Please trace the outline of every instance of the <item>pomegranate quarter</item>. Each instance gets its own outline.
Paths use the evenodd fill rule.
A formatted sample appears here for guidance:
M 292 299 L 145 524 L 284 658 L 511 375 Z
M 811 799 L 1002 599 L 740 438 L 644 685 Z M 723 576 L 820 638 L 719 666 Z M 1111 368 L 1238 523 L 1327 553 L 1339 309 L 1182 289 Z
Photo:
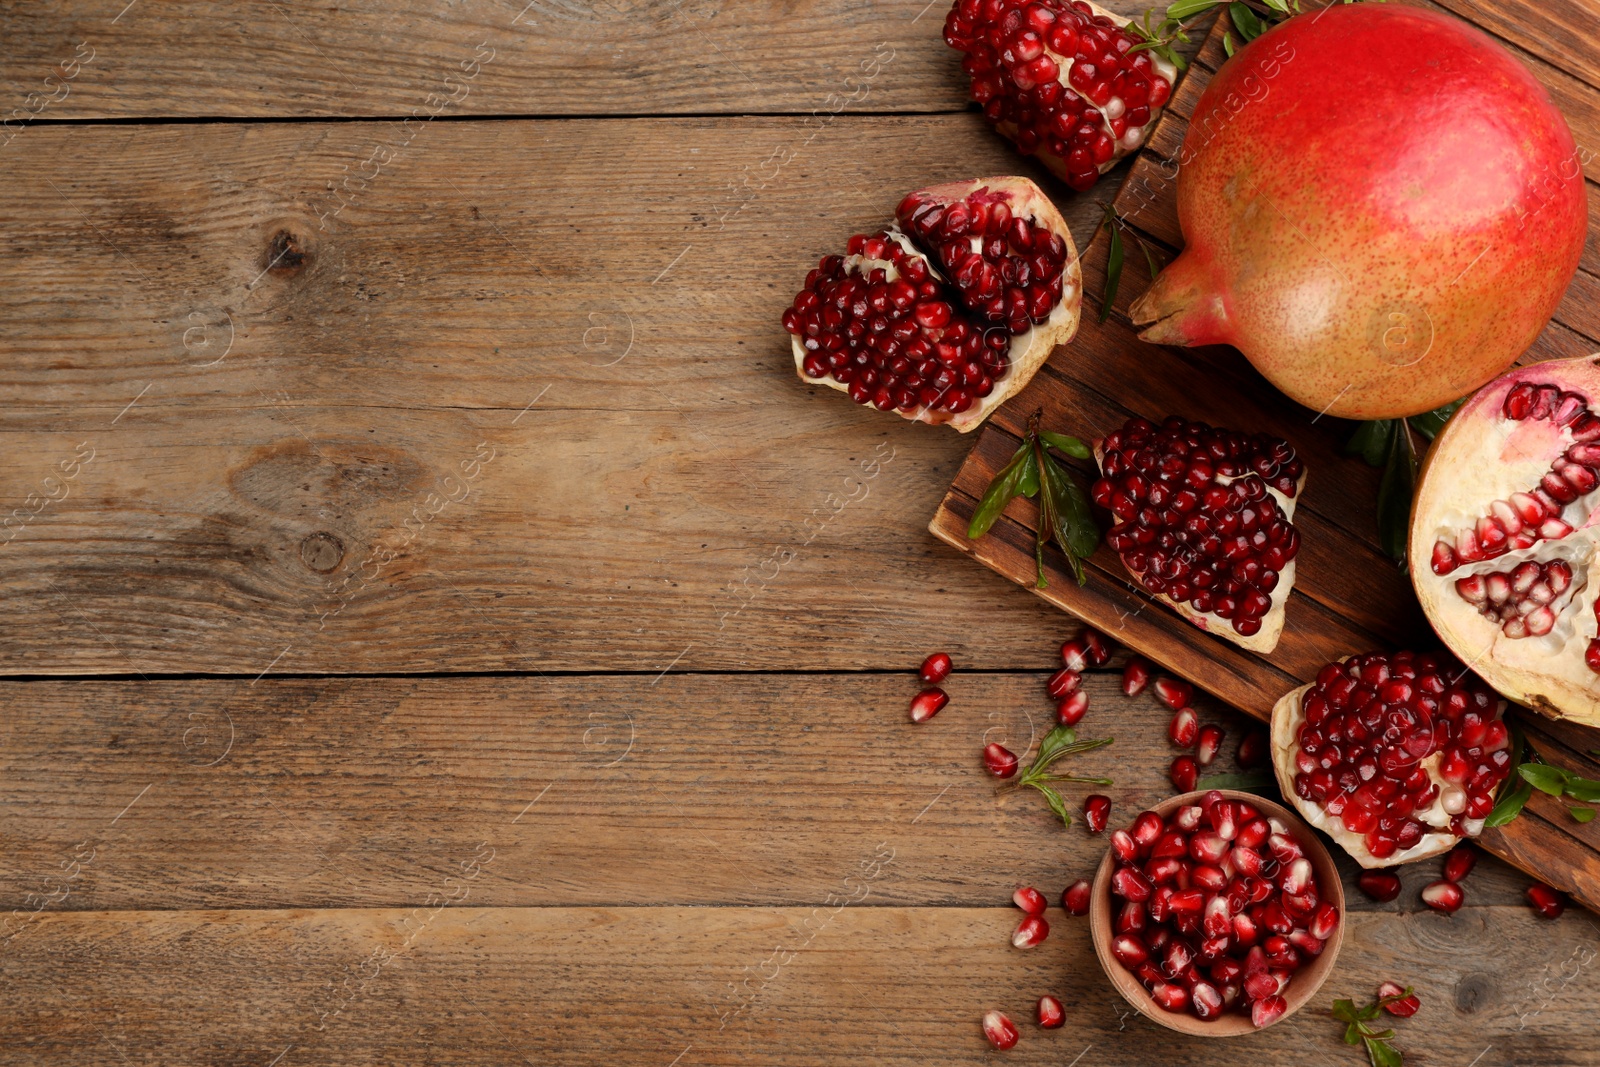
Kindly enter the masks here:
M 1149 182 L 1175 181 L 1185 248 L 1130 310 L 1147 341 L 1175 345 L 1232 344 L 1279 389 L 1314 412 L 1354 419 L 1378 419 L 1423 413 L 1459 398 L 1505 370 L 1541 332 L 1577 269 L 1587 223 L 1585 184 L 1572 134 L 1539 81 L 1501 44 L 1457 18 L 1399 3 L 1354 3 L 1292 17 L 1242 48 L 1221 67 L 1197 102 L 1176 166 Z
M 1065 220 L 1033 182 L 1021 177 L 999 177 L 940 185 L 909 194 L 899 205 L 896 224 L 876 234 L 851 236 L 846 255 L 824 256 L 782 318 L 801 380 L 847 392 L 855 402 L 897 412 L 904 418 L 970 431 L 1028 382 L 1058 344 L 1068 343 L 1077 331 L 1082 288 L 1078 256 Z
M 1591 581 L 1599 532 L 1594 524 L 1594 510 L 1600 503 L 1600 355 L 1534 364 L 1503 375 L 1464 404 L 1439 435 L 1425 463 L 1413 509 L 1410 542 L 1413 583 L 1427 617 L 1447 646 L 1505 696 L 1547 715 L 1600 725 L 1600 641 L 1597 637 L 1596 584 Z

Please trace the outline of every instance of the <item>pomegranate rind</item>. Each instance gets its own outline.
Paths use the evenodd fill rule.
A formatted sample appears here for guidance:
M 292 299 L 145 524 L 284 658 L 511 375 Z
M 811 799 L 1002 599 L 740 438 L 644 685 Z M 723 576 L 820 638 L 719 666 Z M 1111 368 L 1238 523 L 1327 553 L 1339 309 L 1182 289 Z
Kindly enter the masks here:
M 1600 726 L 1600 677 L 1584 662 L 1588 642 L 1597 636 L 1595 605 L 1599 584 L 1591 580 L 1600 529 L 1594 525 L 1600 490 L 1577 498 L 1561 512 L 1574 531 L 1561 540 L 1548 540 L 1477 563 L 1462 564 L 1447 575 L 1435 575 L 1429 563 L 1435 542 L 1485 513 L 1489 503 L 1535 487 L 1570 441 L 1570 433 L 1533 420 L 1519 423 L 1502 418 L 1506 395 L 1520 383 L 1552 384 L 1588 397 L 1591 409 L 1600 411 L 1600 352 L 1589 356 L 1543 362 L 1510 371 L 1482 389 L 1463 405 L 1436 438 L 1423 463 L 1413 507 L 1408 545 L 1413 585 L 1427 619 L 1447 647 L 1504 697 L 1547 716 Z M 1556 557 L 1571 563 L 1573 587 L 1549 636 L 1512 638 L 1455 593 L 1455 581 L 1471 575 L 1507 571 L 1530 558 L 1543 563 Z M 1530 452 L 1528 438 L 1543 434 L 1547 449 Z
M 984 189 L 1006 196 L 1013 216 L 1019 216 L 1058 235 L 1066 245 L 1066 263 L 1062 275 L 1062 296 L 1046 320 L 1011 338 L 1008 354 L 1010 368 L 988 396 L 977 399 L 966 411 L 957 414 L 920 405 L 909 411 L 895 409 L 903 418 L 935 425 L 948 425 L 964 434 L 976 429 L 1004 402 L 1025 387 L 1058 345 L 1070 343 L 1079 326 L 1083 287 L 1080 260 L 1068 226 L 1052 202 L 1034 182 L 1024 177 L 999 176 L 932 186 L 910 194 L 952 204 Z M 806 383 L 848 392 L 850 386 L 829 376 L 814 378 L 806 375 L 803 365 L 806 351 L 799 337 L 790 335 L 797 376 Z M 926 262 L 931 276 L 949 283 L 936 264 L 894 225 L 887 232 L 904 250 Z M 854 256 L 846 257 L 846 266 L 884 267 L 892 279 L 897 276 L 891 263 Z
M 1269 594 L 1273 605 L 1261 619 L 1261 629 L 1254 635 L 1246 636 L 1237 632 L 1229 621 L 1213 613 L 1197 611 L 1190 605 L 1165 595 L 1151 592 L 1144 586 L 1141 575 L 1130 569 L 1129 573 L 1147 595 L 1170 608 L 1197 628 L 1220 637 L 1248 650 L 1264 655 L 1273 651 L 1280 639 L 1286 615 L 1287 601 L 1294 584 L 1296 560 L 1290 559 L 1279 573 L 1278 586 Z M 1286 521 L 1292 523 L 1296 502 L 1301 498 L 1308 475 L 1308 469 L 1297 478 L 1294 496 L 1288 496 L 1269 486 L 1266 490 L 1283 512 Z M 1104 471 L 1104 450 L 1097 440 L 1093 449 L 1097 467 Z
M 1364 868 L 1373 869 L 1399 865 L 1443 854 L 1453 848 L 1462 839 L 1449 829 L 1451 817 L 1436 798 L 1431 807 L 1414 813 L 1413 818 L 1435 829 L 1424 833 L 1420 841 L 1411 848 L 1383 858 L 1376 857 L 1367 849 L 1364 835 L 1346 830 L 1341 819 L 1331 815 L 1317 804 L 1299 797 L 1294 788 L 1296 771 L 1295 762 L 1300 729 L 1306 722 L 1302 704 L 1305 695 L 1314 687 L 1309 683 L 1285 694 L 1274 706 L 1270 726 L 1271 750 L 1275 776 L 1285 800 L 1309 823 L 1330 837 Z M 1420 765 L 1441 790 L 1450 784 L 1437 773 L 1442 754 L 1435 752 L 1421 761 Z M 1506 704 L 1502 700 L 1497 707 L 1497 717 L 1503 714 Z

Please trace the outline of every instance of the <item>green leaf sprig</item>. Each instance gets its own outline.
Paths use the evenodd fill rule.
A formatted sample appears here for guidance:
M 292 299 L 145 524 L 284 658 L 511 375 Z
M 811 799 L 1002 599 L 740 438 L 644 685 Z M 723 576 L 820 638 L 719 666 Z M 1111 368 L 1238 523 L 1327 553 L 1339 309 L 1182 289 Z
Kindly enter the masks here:
M 1124 232 L 1133 239 L 1143 253 L 1150 279 L 1154 281 L 1160 270 L 1149 245 L 1138 232 L 1116 213 L 1114 205 L 1104 203 L 1102 217 L 1090 239 L 1091 244 L 1101 228 L 1109 228 L 1105 289 L 1097 320 L 1102 323 L 1107 320 L 1117 295 L 1125 256 L 1122 236 Z
M 1016 786 L 1033 788 L 1043 795 L 1052 811 L 1061 819 L 1064 827 L 1070 826 L 1072 820 L 1063 798 L 1052 783 L 1067 782 L 1108 786 L 1114 784 L 1110 778 L 1072 776 L 1051 773 L 1052 766 L 1061 759 L 1082 754 L 1110 745 L 1114 739 L 1079 740 L 1074 729 L 1065 725 L 1056 725 L 1043 739 L 1032 764 L 1014 781 Z
M 1051 449 L 1077 459 L 1090 459 L 1093 453 L 1081 439 L 1040 429 L 1041 410 L 1031 415 L 1022 445 L 994 478 L 975 509 L 967 534 L 973 541 L 986 534 L 1011 500 L 1019 496 L 1039 499 L 1039 519 L 1036 531 L 1036 586 L 1047 588 L 1044 559 L 1046 544 L 1053 539 L 1063 553 L 1079 585 L 1087 583 L 1082 561 L 1092 555 L 1100 542 L 1100 531 L 1091 512 L 1088 495 L 1074 473 L 1053 455 Z
M 1600 782 L 1582 777 L 1564 769 L 1540 762 L 1523 762 L 1517 769 L 1518 776 L 1531 787 L 1559 799 L 1563 797 L 1590 805 L 1600 802 Z M 1596 817 L 1595 807 L 1568 807 L 1573 818 L 1580 823 L 1588 823 Z
M 1351 999 L 1335 1000 L 1332 1009 L 1332 1016 L 1348 1024 L 1343 1040 L 1351 1046 L 1364 1047 L 1372 1067 L 1403 1067 L 1403 1055 L 1389 1043 L 1396 1032 L 1392 1029 L 1376 1030 L 1370 1025 L 1385 1005 L 1401 1000 L 1412 995 L 1412 988 L 1408 987 L 1401 993 L 1393 996 L 1376 998 L 1372 1003 L 1358 1009 Z
M 1426 413 L 1402 419 L 1386 419 L 1361 423 L 1345 447 L 1345 453 L 1362 457 L 1369 465 L 1382 468 L 1377 509 L 1379 543 L 1382 550 L 1405 569 L 1411 507 L 1417 482 L 1419 462 L 1413 432 L 1431 441 L 1463 402 L 1463 398 Z

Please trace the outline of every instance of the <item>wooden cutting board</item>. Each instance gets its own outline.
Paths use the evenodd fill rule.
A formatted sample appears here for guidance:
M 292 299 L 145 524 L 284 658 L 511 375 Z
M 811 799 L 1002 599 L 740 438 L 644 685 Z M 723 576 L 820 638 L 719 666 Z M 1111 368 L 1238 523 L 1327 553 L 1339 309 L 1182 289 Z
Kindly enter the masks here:
M 1384 647 L 1438 647 L 1406 576 L 1378 547 L 1375 513 L 1380 471 L 1342 452 L 1356 424 L 1301 408 L 1278 393 L 1232 348 L 1174 349 L 1143 343 L 1126 317 L 1127 308 L 1150 284 L 1148 266 L 1135 241 L 1124 236 L 1125 264 L 1110 316 L 1099 323 L 1109 235 L 1103 230 L 1083 254 L 1087 308 L 1073 343 L 1058 349 L 1029 385 L 988 420 L 929 526 L 936 536 L 1154 661 L 1256 718 L 1266 720 L 1280 695 L 1310 680 L 1324 664 L 1348 654 Z M 1087 565 L 1088 583 L 1078 587 L 1054 545 L 1046 552 L 1047 589 L 1035 589 L 1035 507 L 1031 500 L 1015 500 L 985 538 L 969 542 L 965 533 L 977 501 L 1019 445 L 1029 414 L 1042 409 L 1046 428 L 1092 440 L 1113 431 L 1135 414 L 1158 421 L 1173 414 L 1223 427 L 1272 433 L 1290 441 L 1308 466 L 1308 479 L 1294 518 L 1303 540 L 1282 638 L 1273 653 L 1259 656 L 1197 629 L 1135 585 L 1113 552 L 1103 544 Z M 1218 20 L 1116 198 L 1116 210 L 1163 265 L 1180 245 L 1173 165 L 1196 100 L 1224 58 L 1221 39 L 1226 19 Z M 1600 822 L 1579 825 L 1555 799 L 1536 793 L 1522 818 L 1479 839 L 1488 850 L 1600 911 Z M 1530 740 L 1549 761 L 1600 779 L 1600 732 L 1522 713 Z M 1087 485 L 1094 476 L 1093 464 L 1079 464 Z M 1528 358 L 1556 353 L 1537 344 Z M 1567 348 L 1573 331 L 1557 327 Z

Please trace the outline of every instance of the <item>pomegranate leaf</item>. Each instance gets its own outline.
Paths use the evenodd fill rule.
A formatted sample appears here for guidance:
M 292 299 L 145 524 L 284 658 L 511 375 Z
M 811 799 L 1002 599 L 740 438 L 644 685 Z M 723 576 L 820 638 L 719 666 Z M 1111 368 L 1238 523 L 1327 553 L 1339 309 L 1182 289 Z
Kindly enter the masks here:
M 1593 820 L 1596 814 L 1596 809 L 1589 807 L 1574 807 L 1569 809 L 1569 812 L 1576 822 L 1583 823 L 1587 823 Z
M 1266 28 L 1256 14 L 1245 4 L 1238 0 L 1234 0 L 1229 6 L 1229 13 L 1231 21 L 1245 42 L 1253 40 L 1264 32 Z
M 1403 1067 L 1403 1055 L 1387 1043 L 1395 1034 L 1394 1029 L 1375 1030 L 1368 1023 L 1377 1018 L 1383 1006 L 1412 995 L 1412 987 L 1407 987 L 1403 993 L 1394 996 L 1377 998 L 1371 1003 L 1358 1008 L 1350 999 L 1335 1000 L 1331 1014 L 1340 1021 L 1347 1022 L 1347 1027 L 1343 1039 L 1348 1045 L 1364 1047 L 1372 1067 Z
M 1041 430 L 1039 436 L 1045 444 L 1074 458 L 1085 460 L 1092 458 L 1092 451 L 1083 441 L 1075 437 Z
M 1407 423 L 1403 420 L 1392 420 L 1388 455 L 1380 485 L 1377 507 L 1379 546 L 1389 556 L 1405 566 L 1411 507 L 1416 485 L 1418 464 Z
M 1235 773 L 1222 773 L 1203 777 L 1196 782 L 1196 790 L 1208 791 L 1214 789 L 1224 789 L 1244 792 L 1271 797 L 1280 793 L 1274 773 L 1268 769 Z
M 1426 413 L 1409 417 L 1407 421 L 1414 430 L 1429 440 L 1433 440 L 1452 416 L 1464 403 L 1467 398 L 1463 397 Z
M 1600 783 L 1573 775 L 1569 775 L 1565 789 L 1565 795 L 1572 799 L 1588 803 L 1600 802 Z
M 1021 493 L 1028 465 L 1032 460 L 1031 442 L 1025 441 L 1007 464 L 996 475 L 976 507 L 967 534 L 968 538 L 974 540 L 986 534 L 1011 500 Z
M 1106 269 L 1106 283 L 1104 295 L 1098 318 L 1099 322 L 1103 323 L 1107 320 L 1118 290 L 1123 263 L 1123 247 L 1118 227 L 1113 222 L 1110 227 L 1109 248 Z
M 1033 783 L 1029 783 L 1034 788 L 1043 794 L 1050 808 L 1062 821 L 1064 827 L 1069 827 L 1072 821 L 1064 800 L 1057 791 L 1046 785 Z
M 1518 774 L 1533 787 L 1554 797 L 1560 797 L 1569 785 L 1570 773 L 1561 768 L 1539 763 L 1524 763 L 1518 769 Z
M 1223 46 L 1226 58 L 1230 58 L 1234 55 L 1236 48 L 1231 34 L 1225 31 L 1223 37 Z
M 1040 487 L 1040 474 L 1036 454 L 1031 449 L 1024 459 L 1018 483 L 1018 494 L 1031 499 L 1038 494 Z

